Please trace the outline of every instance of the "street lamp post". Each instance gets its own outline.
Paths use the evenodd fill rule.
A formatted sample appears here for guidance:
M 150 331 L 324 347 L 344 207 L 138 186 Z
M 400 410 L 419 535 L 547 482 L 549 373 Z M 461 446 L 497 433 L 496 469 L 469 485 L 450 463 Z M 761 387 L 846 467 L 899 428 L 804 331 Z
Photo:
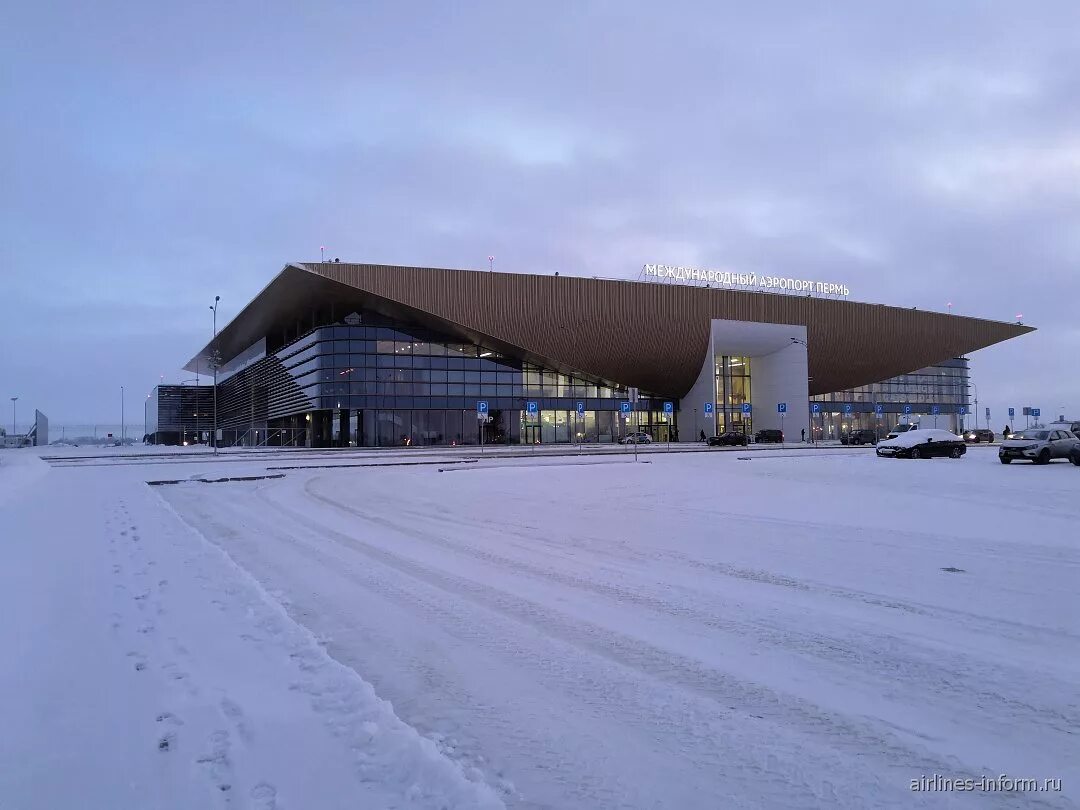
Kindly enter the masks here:
M 975 412 L 975 429 L 978 430 L 979 426 L 978 398 L 977 386 L 973 383 L 970 384 L 974 390 L 975 394 L 974 398 Z
M 217 430 L 218 409 L 217 392 L 217 385 L 218 369 L 220 361 L 217 355 L 217 340 L 216 317 L 220 295 L 215 295 L 214 304 L 209 307 L 213 313 L 213 346 L 212 351 L 214 380 L 213 401 L 214 410 L 213 417 L 213 431 L 212 440 L 214 453 L 217 454 L 218 449 Z
M 126 424 L 125 417 L 124 386 L 121 384 L 121 423 L 122 427 L 121 434 L 121 446 L 123 448 L 126 437 Z
M 801 345 L 803 348 L 808 350 L 808 344 L 805 340 L 795 337 L 790 337 L 791 345 Z M 813 428 L 812 419 L 808 412 L 808 424 L 811 444 L 814 444 Z M 808 390 L 809 388 L 809 383 L 810 379 L 808 376 Z M 808 410 L 809 408 L 809 402 L 808 404 Z M 783 417 L 781 417 L 782 422 Z
M 16 403 L 18 399 L 18 396 L 14 396 L 10 398 L 12 402 L 13 413 L 12 432 L 12 438 L 14 439 L 16 432 Z

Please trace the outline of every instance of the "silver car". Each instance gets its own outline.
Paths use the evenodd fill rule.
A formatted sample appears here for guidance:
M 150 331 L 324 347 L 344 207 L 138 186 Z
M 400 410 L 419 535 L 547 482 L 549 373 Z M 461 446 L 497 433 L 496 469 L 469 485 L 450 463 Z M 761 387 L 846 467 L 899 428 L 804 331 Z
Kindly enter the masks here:
M 1029 460 L 1037 464 L 1046 464 L 1056 458 L 1068 458 L 1071 450 L 1080 444 L 1080 440 L 1071 431 L 1058 428 L 1030 428 L 1010 435 L 1008 439 L 1004 440 L 999 449 L 999 459 L 1002 464 L 1007 464 L 1016 459 Z

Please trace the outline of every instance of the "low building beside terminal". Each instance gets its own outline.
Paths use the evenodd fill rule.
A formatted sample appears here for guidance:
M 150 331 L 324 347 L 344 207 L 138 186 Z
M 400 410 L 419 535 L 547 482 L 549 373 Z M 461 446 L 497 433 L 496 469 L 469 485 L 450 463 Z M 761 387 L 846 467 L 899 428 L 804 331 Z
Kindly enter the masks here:
M 727 430 L 783 429 L 789 440 L 835 437 L 848 430 L 930 418 L 954 430 L 967 403 L 968 353 L 1032 330 L 1024 325 L 778 291 L 474 271 L 320 262 L 288 265 L 185 366 L 203 375 L 218 364 L 217 419 L 220 443 L 319 446 L 445 445 L 486 443 L 614 442 L 635 428 L 660 441 L 692 441 Z M 169 444 L 208 437 L 214 421 L 212 386 L 159 386 L 147 401 L 147 433 Z
M 46 415 L 35 409 L 34 416 L 34 423 L 24 431 L 16 430 L 16 426 L 12 425 L 13 433 L 0 432 L 0 446 L 8 448 L 16 448 L 38 446 L 43 446 L 49 444 L 49 421 Z

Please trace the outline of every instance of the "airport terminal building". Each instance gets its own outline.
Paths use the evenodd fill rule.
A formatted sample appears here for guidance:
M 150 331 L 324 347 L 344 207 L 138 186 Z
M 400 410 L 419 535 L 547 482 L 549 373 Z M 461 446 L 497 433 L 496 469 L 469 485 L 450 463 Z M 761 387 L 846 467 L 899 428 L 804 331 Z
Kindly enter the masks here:
M 905 420 L 931 417 L 954 429 L 968 403 L 967 354 L 1032 330 L 1025 325 L 850 301 L 837 297 L 838 285 L 697 271 L 685 282 L 669 269 L 647 266 L 640 281 L 345 263 L 334 261 L 289 264 L 184 367 L 204 381 L 218 365 L 217 422 L 221 444 L 332 446 L 464 445 L 480 443 L 613 442 L 637 428 L 659 441 L 693 441 L 728 430 L 783 429 L 789 441 L 832 437 L 855 427 L 886 428 Z M 206 435 L 213 418 L 213 392 L 198 384 L 183 392 L 180 386 L 159 386 L 147 401 L 147 431 L 168 444 Z

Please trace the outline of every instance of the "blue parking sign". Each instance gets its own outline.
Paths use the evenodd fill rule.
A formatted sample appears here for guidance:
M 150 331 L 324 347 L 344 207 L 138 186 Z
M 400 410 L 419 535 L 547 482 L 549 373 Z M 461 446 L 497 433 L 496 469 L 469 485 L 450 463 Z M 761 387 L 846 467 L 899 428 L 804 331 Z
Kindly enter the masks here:
M 787 412 L 787 403 L 783 402 L 777 403 L 777 413 L 783 414 Z
M 1041 416 L 1041 409 L 1039 408 L 1032 408 L 1031 410 L 1032 416 L 1037 418 Z
M 535 401 L 527 401 L 526 406 L 526 410 L 528 414 L 532 415 L 536 415 L 538 412 L 538 403 Z
M 710 402 L 706 402 L 704 405 L 704 414 L 712 414 L 714 411 L 714 403 Z
M 962 405 L 958 407 L 958 413 L 962 416 L 967 414 L 967 407 Z M 1010 416 L 1011 414 L 1011 408 L 1010 410 Z
M 1008 413 L 1010 420 L 1013 420 L 1015 416 L 1015 410 L 1013 407 L 1009 407 L 1011 408 L 1008 408 Z
M 819 414 L 821 411 L 821 404 L 816 402 L 811 404 L 811 412 L 814 414 Z
M 621 401 L 619 407 L 621 414 L 629 414 L 631 411 L 631 403 L 627 401 Z
M 487 414 L 489 409 L 488 402 L 482 400 L 477 402 L 477 412 L 480 414 Z
M 585 403 L 579 400 L 576 404 L 576 411 L 579 417 L 584 416 L 585 412 Z
M 906 415 L 910 415 L 912 412 L 912 406 L 909 404 L 905 404 L 903 407 L 903 413 Z
M 879 415 L 883 414 L 883 405 L 881 404 L 875 404 L 874 408 L 875 414 Z
M 752 410 L 751 403 L 743 403 L 741 407 L 741 412 L 745 415 L 750 414 Z
M 851 414 L 853 411 L 853 405 L 850 403 L 845 403 L 843 407 L 844 414 Z
M 663 404 L 663 412 L 666 414 L 673 414 L 673 403 L 666 400 Z
M 940 406 L 936 404 L 935 404 L 931 406 L 931 413 L 932 415 L 936 415 L 940 414 Z

